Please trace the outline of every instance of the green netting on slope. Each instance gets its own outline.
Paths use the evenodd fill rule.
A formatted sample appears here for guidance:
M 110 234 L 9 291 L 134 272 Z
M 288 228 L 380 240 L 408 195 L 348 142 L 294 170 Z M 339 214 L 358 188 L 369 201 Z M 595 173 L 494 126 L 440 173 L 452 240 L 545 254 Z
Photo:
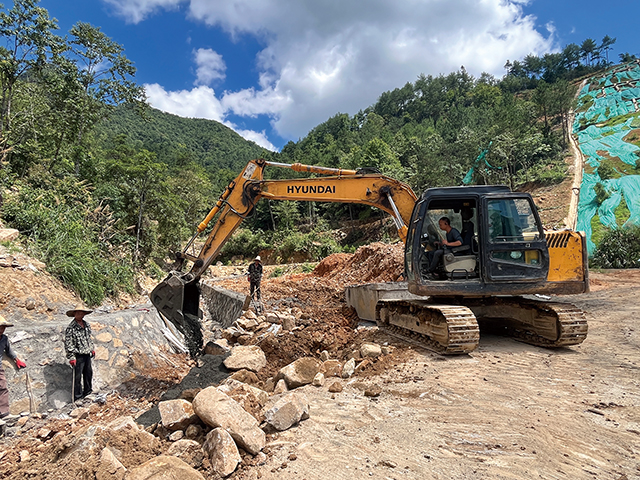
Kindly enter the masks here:
M 591 239 L 592 231 L 591 221 L 597 213 L 602 224 L 611 229 L 619 228 L 614 213 L 623 197 L 630 212 L 630 216 L 622 226 L 635 225 L 640 225 L 640 175 L 630 175 L 615 179 L 610 179 L 603 181 L 595 174 L 584 174 L 580 192 L 580 201 L 578 207 L 578 213 L 577 230 L 586 232 L 589 254 L 593 253 L 596 247 Z M 602 182 L 610 196 L 599 206 L 597 201 L 594 187 L 598 182 Z
M 591 125 L 584 130 L 577 133 L 579 144 L 587 163 L 595 169 L 605 157 L 604 157 L 597 152 L 607 152 L 609 157 L 617 157 L 624 162 L 635 167 L 636 161 L 640 158 L 637 154 L 640 150 L 636 145 L 626 142 L 622 139 L 631 131 L 633 118 L 621 124 L 610 127 L 598 127 Z
M 593 253 L 596 247 L 591 238 L 592 234 L 591 222 L 596 213 L 603 225 L 612 229 L 619 228 L 614 213 L 623 197 L 630 212 L 630 216 L 623 226 L 640 223 L 640 175 L 623 175 L 619 178 L 602 180 L 596 171 L 605 158 L 618 158 L 623 162 L 634 167 L 640 159 L 640 148 L 632 143 L 625 142 L 623 138 L 633 129 L 640 128 L 640 113 L 636 110 L 640 96 L 640 65 L 632 63 L 608 71 L 604 76 L 592 79 L 580 92 L 579 105 L 589 107 L 584 111 L 577 113 L 574 125 L 574 133 L 578 138 L 580 148 L 588 165 L 596 169 L 595 174 L 584 174 L 580 192 L 580 201 L 578 207 L 577 229 L 586 232 L 589 255 Z M 600 206 L 596 198 L 595 187 L 597 183 L 602 183 L 609 196 Z M 616 117 L 630 114 L 631 116 L 619 124 L 606 126 L 598 125 Z
M 611 118 L 618 116 L 636 112 L 635 106 L 633 102 L 634 98 L 640 98 L 640 73 L 640 67 L 636 62 L 610 70 L 602 77 L 594 77 L 580 92 L 578 108 L 590 104 L 589 109 L 576 114 L 574 126 L 574 131 L 578 131 L 582 127 L 589 124 L 604 122 Z M 615 83 L 611 80 L 615 78 Z

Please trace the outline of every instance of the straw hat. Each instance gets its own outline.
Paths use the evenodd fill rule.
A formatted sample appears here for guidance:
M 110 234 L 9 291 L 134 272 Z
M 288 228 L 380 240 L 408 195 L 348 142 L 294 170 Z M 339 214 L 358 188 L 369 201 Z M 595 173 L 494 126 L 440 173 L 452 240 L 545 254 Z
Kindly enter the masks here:
M 14 326 L 14 325 L 10 323 L 1 315 L 0 316 L 0 327 L 10 327 Z M 1 355 L 1 351 L 0 353 Z
M 261 258 L 260 255 L 257 255 L 254 260 L 258 260 L 257 261 L 261 262 Z
M 85 314 L 89 314 L 93 312 L 93 310 L 86 309 L 82 304 L 78 304 L 74 309 L 66 311 L 66 315 L 69 317 L 74 317 L 76 312 L 78 311 L 85 312 Z

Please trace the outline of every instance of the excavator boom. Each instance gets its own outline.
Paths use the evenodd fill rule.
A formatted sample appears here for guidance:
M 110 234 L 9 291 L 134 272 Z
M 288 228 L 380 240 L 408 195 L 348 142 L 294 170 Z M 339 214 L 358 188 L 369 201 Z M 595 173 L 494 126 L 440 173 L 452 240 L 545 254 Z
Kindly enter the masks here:
M 381 174 L 363 173 L 354 170 L 336 169 L 298 164 L 291 165 L 258 159 L 250 161 L 235 180 L 231 182 L 182 251 L 176 254 L 177 260 L 173 270 L 151 293 L 151 300 L 161 314 L 175 325 L 185 335 L 190 352 L 195 356 L 201 347 L 202 339 L 199 320 L 202 316 L 199 306 L 199 279 L 219 254 L 222 248 L 245 218 L 250 217 L 259 199 L 353 203 L 364 204 L 379 208 L 391 215 L 395 222 L 401 240 L 406 241 L 407 228 L 417 197 L 408 185 Z M 330 176 L 279 180 L 265 180 L 262 173 L 267 166 L 291 169 L 297 171 Z M 190 253 L 196 239 L 214 218 L 217 218 L 202 249 L 197 253 Z M 192 261 L 192 268 L 184 274 L 181 270 L 185 260 Z
M 478 346 L 479 321 L 528 343 L 550 347 L 560 347 L 579 344 L 586 338 L 588 328 L 584 313 L 572 305 L 526 298 L 521 295 L 574 294 L 588 291 L 588 273 L 584 234 L 570 231 L 545 232 L 531 195 L 511 191 L 508 186 L 492 185 L 434 188 L 426 190 L 419 199 L 407 184 L 378 173 L 296 164 L 284 164 L 257 159 L 250 161 L 236 179 L 231 182 L 177 258 L 173 271 L 151 292 L 151 300 L 161 314 L 183 332 L 191 355 L 196 357 L 202 346 L 199 280 L 244 219 L 251 216 L 259 199 L 298 201 L 357 203 L 376 207 L 390 214 L 405 245 L 405 272 L 407 283 L 361 285 L 348 287 L 346 291 L 347 304 L 355 308 L 360 318 L 374 320 L 391 334 L 407 337 L 407 333 L 423 345 L 444 354 L 468 353 Z M 279 180 L 264 180 L 263 171 L 268 166 L 318 175 L 313 177 Z M 466 242 L 444 249 L 442 233 L 452 222 L 460 227 L 459 235 Z M 194 241 L 216 219 L 202 249 L 195 253 Z M 185 260 L 193 264 L 186 274 L 182 269 Z

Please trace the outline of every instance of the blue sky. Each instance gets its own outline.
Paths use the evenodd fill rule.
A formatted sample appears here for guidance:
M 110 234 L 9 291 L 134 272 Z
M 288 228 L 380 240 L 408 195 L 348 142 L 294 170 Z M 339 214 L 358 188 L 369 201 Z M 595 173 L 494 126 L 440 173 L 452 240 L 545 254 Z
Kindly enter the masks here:
M 92 23 L 125 48 L 125 53 L 137 68 L 136 81 L 144 86 L 151 106 L 185 117 L 206 118 L 222 122 L 245 137 L 271 150 L 279 150 L 286 142 L 304 137 L 310 129 L 338 113 L 352 114 L 374 103 L 381 93 L 414 81 L 420 73 L 435 75 L 449 73 L 463 66 L 476 77 L 484 71 L 502 77 L 506 60 L 520 59 L 529 53 L 542 54 L 591 37 L 598 42 L 606 35 L 618 38 L 609 58 L 617 61 L 618 53 L 627 52 L 640 56 L 635 24 L 640 16 L 640 3 L 635 0 L 608 4 L 589 0 L 303 0 L 41 0 L 40 5 L 59 21 L 61 35 L 78 21 Z

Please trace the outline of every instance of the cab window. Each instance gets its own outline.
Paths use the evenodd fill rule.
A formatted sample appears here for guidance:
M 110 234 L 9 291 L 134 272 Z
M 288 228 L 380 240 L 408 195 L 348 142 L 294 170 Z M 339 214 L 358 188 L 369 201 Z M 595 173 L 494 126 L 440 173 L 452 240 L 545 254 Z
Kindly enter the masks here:
M 488 212 L 489 240 L 493 243 L 508 242 L 531 241 L 536 241 L 541 239 L 543 234 L 538 225 L 530 203 L 526 198 L 517 198 L 515 199 L 496 199 L 488 201 Z

